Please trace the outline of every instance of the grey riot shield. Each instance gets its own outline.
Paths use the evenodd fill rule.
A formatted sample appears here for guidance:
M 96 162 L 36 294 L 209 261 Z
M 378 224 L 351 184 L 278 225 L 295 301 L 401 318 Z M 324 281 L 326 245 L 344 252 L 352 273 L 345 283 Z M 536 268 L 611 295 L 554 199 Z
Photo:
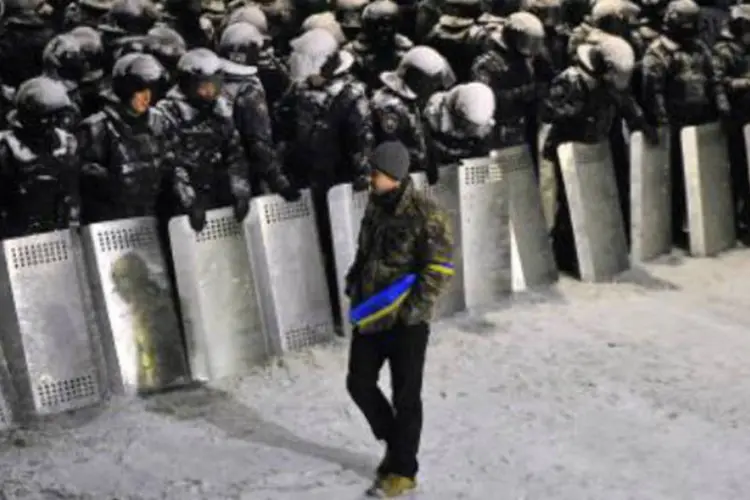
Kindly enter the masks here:
M 331 188 L 327 195 L 330 215 L 335 265 L 339 295 L 339 302 L 341 310 L 342 325 L 346 336 L 350 336 L 352 332 L 351 325 L 348 320 L 350 307 L 349 300 L 345 293 L 345 278 L 356 257 L 358 236 L 362 220 L 368 201 L 368 191 L 355 193 L 350 183 L 337 185 Z
M 608 280 L 629 267 L 628 249 L 611 153 L 608 141 L 603 141 L 595 144 L 567 143 L 558 146 L 558 153 L 564 186 L 566 190 L 573 229 L 580 272 L 582 281 L 595 282 Z
M 552 127 L 550 124 L 543 124 L 540 129 L 537 141 L 539 187 L 542 207 L 548 233 L 551 232 L 555 224 L 555 219 L 557 211 L 558 197 L 558 189 L 555 163 L 544 158 L 542 153 L 544 146 Z
M 439 318 L 447 317 L 466 309 L 464 286 L 464 280 L 461 236 L 459 188 L 459 172 L 457 166 L 444 166 L 439 168 L 439 180 L 435 185 L 429 186 L 427 191 L 448 214 L 453 234 L 453 259 L 455 270 L 455 274 L 436 305 L 435 316 Z
M 15 422 L 13 407 L 16 403 L 17 399 L 15 395 L 15 391 L 2 347 L 0 345 L 0 432 L 11 428 Z
M 0 329 L 3 348 L 18 398 L 19 416 L 24 419 L 33 415 L 49 415 L 93 405 L 100 401 L 100 385 L 93 339 L 87 327 L 85 310 L 81 296 L 82 287 L 73 257 L 72 247 L 73 235 L 70 230 L 62 230 L 2 241 L 2 261 L 0 268 Z
M 305 190 L 299 202 L 288 202 L 275 195 L 262 196 L 252 199 L 250 213 L 245 222 L 245 242 L 248 247 L 265 329 L 273 353 L 278 355 L 332 339 L 334 335 L 334 325 L 321 248 L 310 190 Z
M 750 123 L 744 125 L 743 130 L 745 149 L 747 155 L 746 157 L 750 159 Z M 748 177 L 750 181 L 750 161 L 748 161 Z
M 730 166 L 727 139 L 719 123 L 683 128 L 680 135 L 685 183 L 690 239 L 690 253 L 695 256 L 709 256 L 714 255 L 733 246 L 736 239 L 731 184 Z
M 169 224 L 169 233 L 187 348 L 187 355 L 193 380 L 206 382 L 229 376 L 241 375 L 267 358 L 268 349 L 252 272 L 241 226 L 236 221 L 231 207 L 207 211 L 206 226 L 197 234 L 191 227 L 187 216 L 174 217 Z
M 558 274 L 543 210 L 540 190 L 534 171 L 533 160 L 527 145 L 521 145 L 494 151 L 493 156 L 507 176 L 509 187 L 510 219 L 512 259 L 512 278 L 513 290 L 519 291 L 537 286 L 551 284 L 557 280 Z
M 672 192 L 670 166 L 670 136 L 668 128 L 661 128 L 659 132 L 659 145 L 651 145 L 645 139 L 642 132 L 633 132 L 630 141 L 630 161 L 631 247 L 632 258 L 637 261 L 647 261 L 669 252 L 672 247 Z
M 110 387 L 113 392 L 131 394 L 161 390 L 186 384 L 190 379 L 164 257 L 160 247 L 156 219 L 152 217 L 140 217 L 91 224 L 83 229 L 84 245 L 98 318 Z
M 462 246 L 463 276 L 466 306 L 469 310 L 489 306 L 508 296 L 511 290 L 511 251 L 509 209 L 509 190 L 507 176 L 492 158 L 463 161 L 459 169 L 460 229 Z

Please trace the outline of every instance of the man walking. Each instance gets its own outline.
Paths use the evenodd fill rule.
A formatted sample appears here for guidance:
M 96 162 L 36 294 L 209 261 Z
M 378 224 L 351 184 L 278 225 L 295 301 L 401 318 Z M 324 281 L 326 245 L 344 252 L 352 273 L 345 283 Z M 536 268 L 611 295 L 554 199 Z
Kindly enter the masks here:
M 401 142 L 389 141 L 381 144 L 374 150 L 371 160 L 371 195 L 361 227 L 356 258 L 347 276 L 346 291 L 353 304 L 350 318 L 355 328 L 351 345 L 347 388 L 355 403 L 364 414 L 376 438 L 386 443 L 386 455 L 377 470 L 377 477 L 367 495 L 384 498 L 398 497 L 415 489 L 418 467 L 417 456 L 423 420 L 421 395 L 426 349 L 430 330 L 429 323 L 436 301 L 454 273 L 452 261 L 452 236 L 445 212 L 413 185 L 408 174 L 410 161 L 409 151 Z M 378 387 L 379 372 L 387 360 L 390 366 L 394 401 L 390 404 Z

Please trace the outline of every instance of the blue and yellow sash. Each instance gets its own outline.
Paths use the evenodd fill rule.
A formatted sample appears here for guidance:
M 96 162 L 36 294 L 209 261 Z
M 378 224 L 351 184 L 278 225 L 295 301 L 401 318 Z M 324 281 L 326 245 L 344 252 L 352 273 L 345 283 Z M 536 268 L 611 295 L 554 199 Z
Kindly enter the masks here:
M 352 325 L 359 328 L 363 328 L 372 323 L 395 312 L 398 308 L 408 296 L 413 286 L 417 280 L 417 275 L 412 273 L 404 276 L 384 289 L 367 299 L 350 310 L 349 318 Z

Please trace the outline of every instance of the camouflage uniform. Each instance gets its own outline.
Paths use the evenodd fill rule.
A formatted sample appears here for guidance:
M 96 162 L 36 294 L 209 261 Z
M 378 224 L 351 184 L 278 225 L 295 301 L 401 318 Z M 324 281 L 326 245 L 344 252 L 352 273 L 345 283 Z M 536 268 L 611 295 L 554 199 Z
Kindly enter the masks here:
M 35 137 L 33 141 L 25 140 L 26 131 L 15 127 L 0 136 L 0 215 L 2 222 L 0 229 L 0 238 L 12 238 L 67 228 L 73 215 L 79 209 L 78 180 L 78 150 L 74 136 L 55 128 L 50 135 Z
M 375 50 L 364 36 L 362 36 L 344 46 L 344 49 L 351 53 L 355 58 L 355 63 L 352 69 L 352 73 L 361 81 L 366 85 L 367 89 L 372 90 L 379 88 L 382 85 L 379 79 L 380 73 L 396 68 L 406 52 L 413 47 L 413 43 L 409 39 L 402 35 L 396 34 L 394 38 L 392 50 Z
M 264 190 L 261 183 L 265 181 L 273 192 L 282 192 L 290 188 L 289 182 L 283 174 L 277 157 L 273 140 L 271 119 L 264 89 L 260 80 L 256 74 L 240 75 L 225 73 L 222 94 L 233 107 L 234 122 L 243 145 L 250 169 L 249 178 L 252 194 L 257 195 L 261 194 Z
M 78 133 L 82 165 L 82 180 L 83 218 L 87 223 L 155 215 L 157 199 L 167 175 L 174 166 L 174 158 L 171 153 L 175 146 L 169 139 L 166 120 L 162 114 L 150 109 L 144 116 L 132 117 L 118 105 L 107 105 L 104 110 L 92 115 L 81 123 Z
M 722 92 L 726 94 L 729 100 L 733 116 L 736 121 L 743 123 L 750 121 L 750 50 L 735 37 L 728 33 L 724 33 L 719 42 L 713 49 L 714 66 Z
M 527 116 L 533 108 L 538 92 L 534 67 L 528 59 L 512 52 L 505 45 L 494 44 L 493 49 L 476 59 L 472 68 L 472 79 L 486 84 L 494 90 L 496 102 L 494 136 L 492 140 L 493 150 L 525 143 Z
M 209 209 L 232 205 L 239 199 L 249 197 L 249 187 L 247 179 L 248 170 L 239 135 L 234 126 L 231 107 L 223 98 L 218 99 L 210 110 L 198 110 L 190 104 L 181 90 L 173 88 L 162 101 L 157 104 L 157 109 L 164 113 L 176 138 L 173 153 L 178 160 L 174 174 L 175 189 L 184 209 L 195 204 L 205 209 Z
M 284 126 L 280 140 L 288 175 L 294 179 L 294 184 L 299 187 L 327 188 L 337 183 L 354 181 L 368 176 L 369 172 L 368 160 L 374 141 L 372 129 L 371 113 L 364 86 L 349 75 L 342 75 L 325 82 L 308 79 L 295 85 L 280 103 L 276 122 Z
M 459 83 L 470 81 L 471 77 L 471 66 L 475 58 L 482 52 L 486 38 L 486 30 L 476 24 L 473 18 L 458 17 L 453 15 L 443 15 L 435 26 L 425 39 L 424 44 L 434 48 L 448 60 L 454 72 Z
M 402 193 L 394 209 L 387 209 L 371 199 L 366 209 L 359 234 L 357 255 L 346 277 L 346 291 L 353 304 L 358 304 L 386 288 L 400 278 L 416 271 L 419 277 L 411 292 L 397 310 L 359 329 L 358 335 L 388 329 L 399 323 L 410 325 L 430 321 L 435 304 L 440 294 L 446 287 L 452 273 L 445 268 L 451 268 L 453 247 L 451 229 L 445 212 L 432 200 L 417 190 L 408 178 L 402 184 Z
M 664 34 L 648 48 L 642 63 L 643 79 L 642 85 L 643 89 L 642 101 L 652 123 L 659 125 L 670 123 L 678 126 L 695 125 L 711 122 L 729 111 L 729 105 L 709 50 L 702 42 L 696 40 L 690 45 L 679 45 Z
M 386 141 L 399 140 L 409 149 L 411 160 L 410 171 L 423 171 L 427 169 L 427 152 L 424 131 L 419 109 L 415 102 L 408 102 L 388 88 L 385 87 L 376 91 L 371 100 L 375 143 L 379 144 Z
M 488 155 L 491 149 L 491 138 L 479 139 L 481 138 L 468 137 L 459 130 L 444 128 L 443 123 L 445 114 L 450 112 L 447 109 L 447 100 L 448 92 L 438 92 L 429 99 L 423 113 L 426 132 L 429 143 L 430 157 L 429 161 L 437 165 L 445 165 L 454 164 L 463 159 L 479 157 Z

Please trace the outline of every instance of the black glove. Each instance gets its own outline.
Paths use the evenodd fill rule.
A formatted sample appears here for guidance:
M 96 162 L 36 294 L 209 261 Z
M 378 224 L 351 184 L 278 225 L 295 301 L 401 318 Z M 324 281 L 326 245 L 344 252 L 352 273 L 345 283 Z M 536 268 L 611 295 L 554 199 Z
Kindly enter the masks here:
M 367 190 L 370 186 L 370 182 L 368 177 L 364 176 L 360 176 L 355 179 L 352 184 L 353 190 L 356 192 L 361 192 Z
M 428 168 L 426 171 L 426 175 L 428 183 L 431 186 L 436 185 L 439 180 L 439 170 L 438 166 L 433 168 Z
M 291 186 L 279 190 L 279 194 L 286 202 L 295 202 L 301 199 L 302 193 L 297 189 Z
M 199 204 L 195 204 L 189 209 L 188 214 L 191 226 L 196 233 L 200 233 L 205 226 L 206 222 L 206 212 L 204 208 Z
M 240 197 L 235 201 L 234 210 L 234 214 L 237 221 L 241 223 L 247 215 L 249 211 L 250 200 L 246 197 Z

